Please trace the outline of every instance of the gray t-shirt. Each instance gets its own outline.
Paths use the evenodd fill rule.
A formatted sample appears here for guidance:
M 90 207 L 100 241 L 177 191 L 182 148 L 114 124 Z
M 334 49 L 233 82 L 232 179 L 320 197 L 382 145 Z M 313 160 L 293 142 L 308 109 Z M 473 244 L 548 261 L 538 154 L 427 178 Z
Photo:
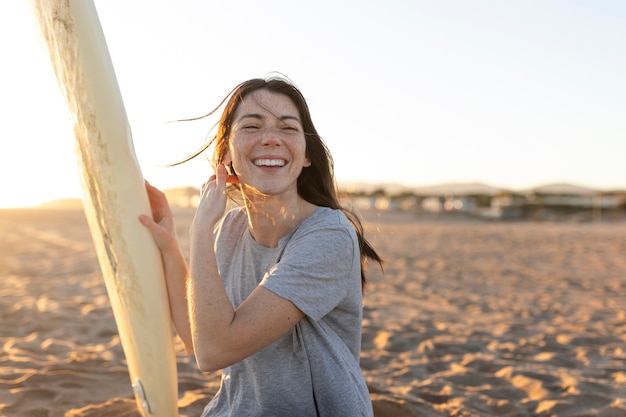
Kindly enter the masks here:
M 220 273 L 228 295 L 235 308 L 259 285 L 292 302 L 305 313 L 305 317 L 289 332 L 270 345 L 238 363 L 224 369 L 220 391 L 203 411 L 203 416 L 319 416 L 338 417 L 373 416 L 371 401 L 359 363 L 361 339 L 362 303 L 359 245 L 354 229 L 341 211 L 323 207 L 319 207 L 292 232 L 280 240 L 278 248 L 267 248 L 257 243 L 249 232 L 246 212 L 240 208 L 229 212 L 216 232 L 216 254 Z

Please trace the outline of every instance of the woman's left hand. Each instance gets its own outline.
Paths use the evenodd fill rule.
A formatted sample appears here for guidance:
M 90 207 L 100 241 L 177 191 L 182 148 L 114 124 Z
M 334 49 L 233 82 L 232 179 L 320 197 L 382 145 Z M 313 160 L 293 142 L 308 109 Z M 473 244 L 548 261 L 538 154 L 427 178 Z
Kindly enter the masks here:
M 216 175 L 211 176 L 208 182 L 204 184 L 201 190 L 201 195 L 195 217 L 192 223 L 190 232 L 193 233 L 195 231 L 202 233 L 208 230 L 212 231 L 214 227 L 225 213 L 227 199 L 226 190 L 226 185 L 228 181 L 228 174 L 224 165 L 217 165 Z

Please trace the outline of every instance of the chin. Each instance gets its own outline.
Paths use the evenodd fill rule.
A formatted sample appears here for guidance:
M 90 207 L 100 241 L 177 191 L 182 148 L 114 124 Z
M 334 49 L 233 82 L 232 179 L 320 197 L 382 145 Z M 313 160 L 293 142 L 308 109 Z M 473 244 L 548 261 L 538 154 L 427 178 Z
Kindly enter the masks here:
M 244 190 L 249 190 L 249 193 L 258 193 L 260 195 L 267 196 L 271 196 L 288 195 L 289 193 L 293 193 L 297 194 L 297 188 L 296 184 L 291 185 L 271 184 L 257 184 L 251 183 L 244 187 Z M 254 194 L 248 195 L 253 198 Z

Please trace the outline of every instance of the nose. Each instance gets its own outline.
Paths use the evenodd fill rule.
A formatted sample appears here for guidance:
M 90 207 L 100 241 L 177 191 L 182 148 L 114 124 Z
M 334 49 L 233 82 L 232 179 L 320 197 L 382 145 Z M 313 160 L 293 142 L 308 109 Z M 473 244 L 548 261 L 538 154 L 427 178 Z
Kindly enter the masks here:
M 266 129 L 263 133 L 261 139 L 261 144 L 265 146 L 279 146 L 281 145 L 281 141 L 278 132 L 274 129 Z

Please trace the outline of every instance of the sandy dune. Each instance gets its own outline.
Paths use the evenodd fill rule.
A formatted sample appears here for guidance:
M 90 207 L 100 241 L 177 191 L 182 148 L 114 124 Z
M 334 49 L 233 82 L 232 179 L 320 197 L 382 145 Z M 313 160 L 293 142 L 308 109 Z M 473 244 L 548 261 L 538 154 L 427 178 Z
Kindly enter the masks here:
M 407 214 L 368 217 L 369 236 L 387 261 L 384 277 L 373 266 L 366 294 L 362 362 L 377 416 L 510 416 L 609 417 L 626 416 L 626 224 L 563 224 L 440 222 L 417 221 Z M 0 400 L 0 414 L 9 417 L 137 416 L 119 339 L 84 217 L 80 210 L 0 210 Z M 179 347 L 180 416 L 197 416 L 219 386 L 219 373 L 202 375 Z M 181 210 L 178 224 L 183 245 L 192 213 Z

